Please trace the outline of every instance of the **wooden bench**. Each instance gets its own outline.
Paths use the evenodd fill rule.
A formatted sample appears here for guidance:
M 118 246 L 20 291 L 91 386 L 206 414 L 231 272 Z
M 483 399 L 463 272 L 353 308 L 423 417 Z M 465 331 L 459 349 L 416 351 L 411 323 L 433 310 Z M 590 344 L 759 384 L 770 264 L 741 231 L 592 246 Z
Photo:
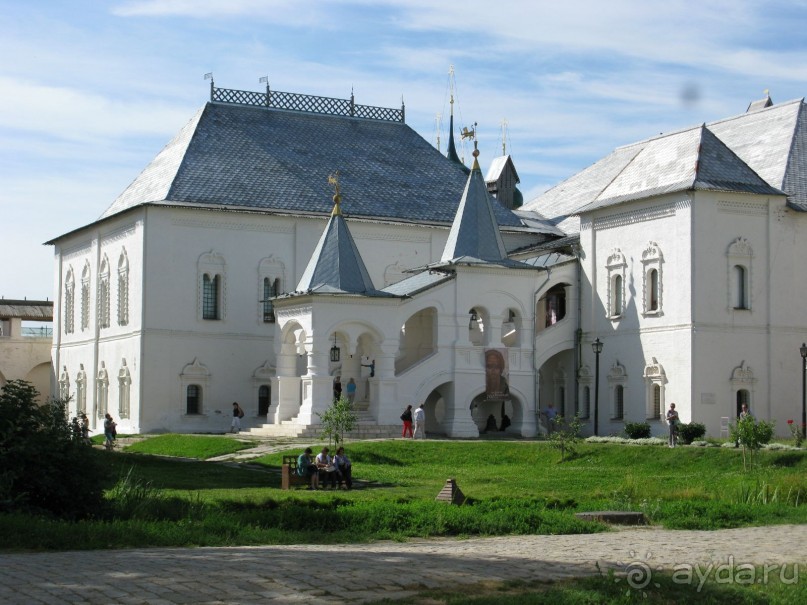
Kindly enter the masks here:
M 282 465 L 281 489 L 288 490 L 293 485 L 310 485 L 309 477 L 297 475 L 297 456 L 291 455 L 284 455 Z

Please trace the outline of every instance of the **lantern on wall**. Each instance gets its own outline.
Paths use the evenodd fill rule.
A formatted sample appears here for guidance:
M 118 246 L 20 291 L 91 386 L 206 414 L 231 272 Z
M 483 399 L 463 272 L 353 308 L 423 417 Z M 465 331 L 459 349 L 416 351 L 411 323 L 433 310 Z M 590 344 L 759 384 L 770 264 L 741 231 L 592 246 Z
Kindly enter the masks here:
M 337 345 L 337 338 L 334 334 L 334 344 L 330 350 L 330 362 L 339 362 L 341 353 L 340 349 Z

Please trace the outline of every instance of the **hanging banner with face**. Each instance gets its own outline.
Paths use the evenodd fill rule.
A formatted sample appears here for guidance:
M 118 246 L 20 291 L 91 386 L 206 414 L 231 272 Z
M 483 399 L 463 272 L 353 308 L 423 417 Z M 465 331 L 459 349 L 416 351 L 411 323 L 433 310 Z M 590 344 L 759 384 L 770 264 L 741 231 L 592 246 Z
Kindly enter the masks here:
M 486 399 L 490 401 L 502 401 L 510 399 L 509 384 L 509 375 L 507 363 L 507 353 L 506 349 L 486 349 L 485 354 L 486 394 Z

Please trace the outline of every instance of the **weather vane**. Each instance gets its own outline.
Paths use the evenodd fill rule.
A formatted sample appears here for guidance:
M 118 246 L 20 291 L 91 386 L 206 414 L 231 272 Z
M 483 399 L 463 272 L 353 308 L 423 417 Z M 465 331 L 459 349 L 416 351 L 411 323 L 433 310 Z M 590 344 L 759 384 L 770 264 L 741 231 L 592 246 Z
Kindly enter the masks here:
M 333 187 L 334 191 L 334 201 L 338 203 L 341 198 L 340 191 L 339 174 L 338 170 L 332 174 L 328 176 L 328 184 Z

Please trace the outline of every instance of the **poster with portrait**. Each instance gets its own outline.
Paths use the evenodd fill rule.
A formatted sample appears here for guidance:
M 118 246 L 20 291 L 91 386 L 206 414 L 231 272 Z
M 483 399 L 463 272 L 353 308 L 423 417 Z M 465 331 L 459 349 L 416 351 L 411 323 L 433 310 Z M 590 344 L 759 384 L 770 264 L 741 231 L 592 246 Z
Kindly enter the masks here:
M 487 349 L 484 354 L 486 379 L 486 399 L 490 401 L 502 401 L 510 399 L 509 382 L 509 374 L 507 360 L 507 353 L 506 349 Z

